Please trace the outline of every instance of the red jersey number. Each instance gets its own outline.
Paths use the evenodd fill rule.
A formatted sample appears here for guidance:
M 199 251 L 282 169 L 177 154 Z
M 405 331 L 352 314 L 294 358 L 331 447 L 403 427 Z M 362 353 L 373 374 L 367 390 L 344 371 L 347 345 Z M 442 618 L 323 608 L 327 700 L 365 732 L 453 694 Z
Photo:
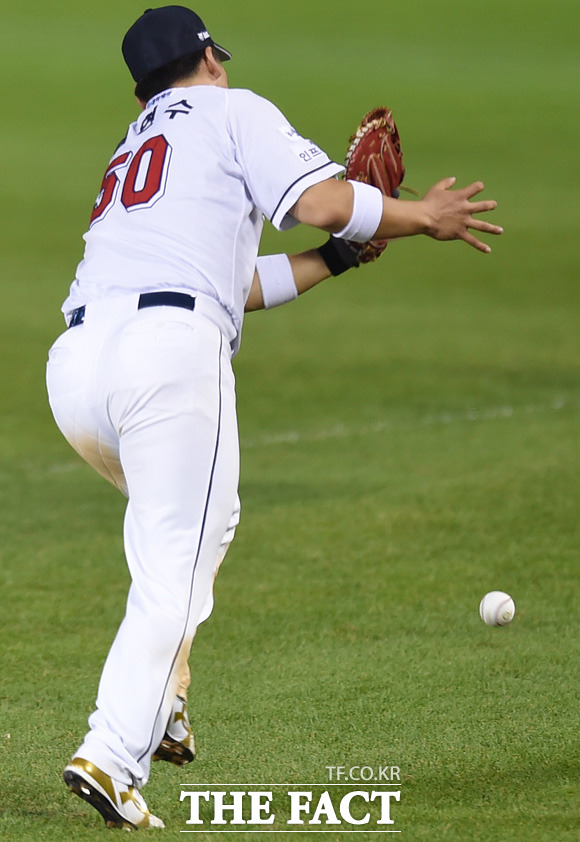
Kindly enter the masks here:
M 90 219 L 90 225 L 104 218 L 118 197 L 120 185 L 123 184 L 121 192 L 121 202 L 127 211 L 151 207 L 164 193 L 171 152 L 171 148 L 164 135 L 158 135 L 146 141 L 135 154 L 128 152 L 115 158 L 109 165 L 105 173 L 99 194 Z

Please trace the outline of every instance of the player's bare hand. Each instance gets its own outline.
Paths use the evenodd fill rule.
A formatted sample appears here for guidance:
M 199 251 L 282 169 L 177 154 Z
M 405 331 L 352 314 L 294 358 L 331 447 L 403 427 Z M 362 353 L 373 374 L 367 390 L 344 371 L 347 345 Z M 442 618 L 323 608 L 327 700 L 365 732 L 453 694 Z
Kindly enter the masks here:
M 497 206 L 497 202 L 493 200 L 471 201 L 484 190 L 484 183 L 476 182 L 464 188 L 452 190 L 455 183 L 455 178 L 447 178 L 437 183 L 428 191 L 423 200 L 429 219 L 427 234 L 435 239 L 442 240 L 462 239 L 468 244 L 485 253 L 491 252 L 490 246 L 477 238 L 472 231 L 496 235 L 503 234 L 503 228 L 474 217 L 474 215 L 493 211 Z

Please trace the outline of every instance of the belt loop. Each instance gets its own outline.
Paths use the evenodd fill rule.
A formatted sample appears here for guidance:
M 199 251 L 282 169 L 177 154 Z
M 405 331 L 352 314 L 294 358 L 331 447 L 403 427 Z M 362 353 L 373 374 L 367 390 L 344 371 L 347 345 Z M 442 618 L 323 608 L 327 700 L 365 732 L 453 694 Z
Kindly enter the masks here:
M 73 310 L 71 317 L 68 327 L 71 328 L 83 324 L 85 317 L 85 307 L 84 305 Z

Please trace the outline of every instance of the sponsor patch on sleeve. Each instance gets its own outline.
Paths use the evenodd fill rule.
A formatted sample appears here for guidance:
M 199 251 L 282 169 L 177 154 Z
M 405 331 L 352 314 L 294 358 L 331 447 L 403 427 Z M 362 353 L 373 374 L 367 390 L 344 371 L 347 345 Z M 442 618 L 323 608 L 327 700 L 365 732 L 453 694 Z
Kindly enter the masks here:
M 301 151 L 296 150 L 299 158 L 306 163 L 320 156 L 324 155 L 323 151 L 317 146 L 309 141 L 309 145 Z
M 289 124 L 286 124 L 279 127 L 279 132 L 288 139 L 294 141 L 298 141 L 303 140 L 302 136 L 298 133 L 296 129 Z
M 280 127 L 279 130 L 282 135 L 292 142 L 292 150 L 297 157 L 301 159 L 304 163 L 308 163 L 320 156 L 325 154 L 316 144 L 300 135 L 291 125 L 287 124 Z

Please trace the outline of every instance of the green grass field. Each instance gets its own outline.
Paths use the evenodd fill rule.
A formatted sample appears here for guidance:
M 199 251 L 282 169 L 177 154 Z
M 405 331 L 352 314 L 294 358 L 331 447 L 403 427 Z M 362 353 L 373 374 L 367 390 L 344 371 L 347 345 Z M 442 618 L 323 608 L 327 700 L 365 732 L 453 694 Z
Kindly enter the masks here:
M 579 654 L 580 494 L 580 310 L 578 193 L 580 126 L 577 104 L 580 16 L 573 0 L 487 0 L 359 4 L 222 0 L 197 6 L 215 38 L 233 51 L 230 81 L 275 100 L 299 129 L 341 160 L 351 128 L 368 108 L 385 103 L 395 110 L 405 150 L 408 183 L 422 191 L 443 176 L 484 180 L 506 233 L 486 256 L 455 243 L 414 240 L 392 244 L 379 263 L 326 283 L 287 308 L 249 315 L 236 367 L 242 449 L 242 524 L 217 583 L 215 615 L 199 633 L 192 656 L 192 712 L 200 756 L 185 770 L 156 765 L 144 795 L 167 825 L 163 839 L 183 839 L 189 811 L 179 799 L 183 784 L 326 783 L 328 766 L 399 766 L 402 798 L 392 811 L 398 835 L 326 831 L 324 839 L 460 842 L 573 842 L 580 834 Z M 103 660 L 122 616 L 128 583 L 121 542 L 123 500 L 72 453 L 52 422 L 43 387 L 46 351 L 62 327 L 59 309 L 82 253 L 81 237 L 108 158 L 135 112 L 130 82 L 120 56 L 120 37 L 147 4 L 133 0 L 0 2 L 2 171 L 0 186 L 1 363 L 0 368 L 0 840 L 19 842 L 107 838 L 101 818 L 62 785 L 60 772 L 84 734 Z M 487 628 L 477 616 L 480 597 L 493 588 L 509 591 L 518 605 L 514 623 L 504 629 Z M 316 232 L 303 229 L 281 236 L 269 228 L 263 251 L 304 249 L 321 242 Z M 288 815 L 281 815 L 268 839 L 305 838 L 281 835 Z M 230 830 L 216 838 L 239 839 Z

